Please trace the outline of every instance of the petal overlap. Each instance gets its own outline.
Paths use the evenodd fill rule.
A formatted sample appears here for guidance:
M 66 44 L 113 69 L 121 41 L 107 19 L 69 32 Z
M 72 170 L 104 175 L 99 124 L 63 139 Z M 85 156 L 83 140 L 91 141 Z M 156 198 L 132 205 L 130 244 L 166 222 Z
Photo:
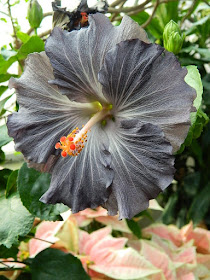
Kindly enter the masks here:
M 99 80 L 103 87 L 103 92 L 106 98 L 111 100 L 115 106 L 115 113 L 118 117 L 127 119 L 136 118 L 146 123 L 152 123 L 161 127 L 166 137 L 170 142 L 175 153 L 186 138 L 190 124 L 190 113 L 193 109 L 192 104 L 196 95 L 195 90 L 188 85 L 184 80 L 187 70 L 182 68 L 174 55 L 164 50 L 161 46 L 153 44 L 147 44 L 137 39 L 120 42 L 106 54 L 105 60 L 99 75 Z
M 116 129 L 116 124 L 112 124 L 114 127 L 107 129 L 110 145 L 110 151 L 112 155 L 112 162 L 111 167 L 113 168 L 115 176 L 112 185 L 112 190 L 117 200 L 118 208 L 120 213 L 119 218 L 130 218 L 149 207 L 148 206 L 149 200 L 155 197 L 170 184 L 173 178 L 174 170 L 174 158 L 172 155 L 172 147 L 168 141 L 166 140 L 162 131 L 158 126 L 148 123 L 146 124 L 134 119 L 132 120 L 123 120 Z M 109 209 L 109 205 L 105 205 Z
M 88 102 L 97 100 L 104 103 L 106 101 L 102 93 L 100 84 L 98 81 L 98 73 L 101 68 L 107 51 L 123 40 L 137 38 L 144 41 L 148 41 L 145 31 L 136 23 L 127 16 L 124 17 L 120 26 L 114 27 L 106 16 L 99 14 L 95 14 L 93 15 L 89 15 L 89 27 L 80 29 L 79 31 L 74 31 L 70 32 L 64 31 L 59 28 L 55 28 L 46 43 L 45 49 L 48 56 L 54 69 L 55 80 L 50 82 L 57 85 L 58 85 L 62 92 L 68 96 L 71 100 L 82 102 Z

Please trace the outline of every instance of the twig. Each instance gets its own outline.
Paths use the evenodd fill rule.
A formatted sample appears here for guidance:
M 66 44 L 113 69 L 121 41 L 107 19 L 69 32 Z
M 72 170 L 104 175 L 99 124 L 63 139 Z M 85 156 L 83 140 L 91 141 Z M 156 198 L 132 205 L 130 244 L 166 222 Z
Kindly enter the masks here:
M 109 7 L 115 7 L 122 3 L 124 0 L 118 0 L 114 1 L 111 5 L 110 3 Z
M 147 24 L 148 26 L 152 20 L 159 5 L 159 1 L 161 0 L 157 0 L 154 6 L 152 13 L 145 23 L 141 25 L 142 28 L 146 28 Z
M 15 38 L 15 44 L 18 44 L 18 39 L 16 33 L 16 29 L 13 19 L 12 15 L 11 10 L 10 0 L 7 0 L 8 10 L 9 16 L 12 24 L 14 36 Z
M 113 22 L 118 14 L 119 13 L 116 13 L 112 14 L 112 15 L 110 19 L 111 22 Z M 127 0 L 123 0 L 123 1 L 119 6 L 120 8 L 124 6 L 123 5 L 127 2 Z
M 35 237 L 34 236 L 26 235 L 28 237 L 32 239 L 38 240 L 41 241 L 52 244 L 53 246 L 54 244 L 54 243 L 46 240 Z
M 150 6 L 142 7 L 140 8 L 127 13 L 126 13 L 128 16 L 135 15 L 145 10 L 153 7 L 153 5 L 148 5 Z M 163 1 L 159 1 L 159 5 L 170 2 L 174 2 L 178 0 L 161 0 Z M 122 16 L 120 16 L 114 19 L 117 21 L 122 19 Z
M 43 14 L 43 18 L 47 17 L 48 16 L 52 16 L 53 14 L 53 12 L 48 12 Z
M 183 17 L 181 21 L 181 26 L 185 20 L 191 15 L 194 9 L 195 5 L 196 5 L 198 0 L 194 0 L 192 4 L 188 10 L 188 11 L 184 17 Z
M 109 6 L 108 12 L 113 13 L 122 13 L 120 12 L 126 13 L 139 9 L 143 7 L 147 4 L 153 0 L 146 0 L 146 1 L 139 5 L 130 7 L 124 7 L 117 9 L 110 7 Z
M 45 31 L 37 36 L 41 37 L 39 38 L 42 38 L 50 34 L 51 33 L 51 29 L 50 29 L 46 31 Z

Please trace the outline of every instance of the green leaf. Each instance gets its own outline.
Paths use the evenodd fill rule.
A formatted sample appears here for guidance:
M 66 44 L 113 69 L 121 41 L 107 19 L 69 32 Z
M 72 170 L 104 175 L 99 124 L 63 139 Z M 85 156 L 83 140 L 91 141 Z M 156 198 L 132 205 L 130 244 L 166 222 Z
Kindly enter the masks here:
M 138 223 L 136 222 L 132 219 L 130 220 L 126 219 L 127 224 L 129 228 L 135 236 L 139 239 L 141 238 L 141 229 Z
M 197 96 L 194 101 L 193 105 L 197 110 L 197 112 L 193 112 L 190 114 L 191 122 L 191 126 L 188 133 L 187 137 L 177 153 L 179 154 L 184 151 L 185 146 L 190 146 L 192 142 L 192 140 L 197 138 L 200 136 L 204 126 L 208 123 L 209 119 L 207 115 L 201 110 L 202 100 L 203 88 L 201 78 L 196 66 L 191 65 L 186 67 L 188 71 L 188 72 L 185 78 L 185 82 L 195 89 L 197 94 Z
M 52 204 L 45 204 L 39 201 L 40 197 L 46 192 L 49 187 L 50 183 L 50 175 L 46 173 L 41 173 L 31 168 L 28 168 L 26 163 L 24 163 L 19 171 L 18 180 L 18 190 L 23 204 L 28 210 L 32 214 L 44 220 L 56 221 L 57 220 L 62 220 L 62 218 L 59 214 L 69 209 L 62 204 L 50 205 Z
M 17 55 L 18 59 L 18 60 L 22 60 L 26 58 L 28 55 L 29 54 L 35 52 L 39 52 L 44 51 L 44 41 L 38 36 L 32 36 L 26 43 L 22 45 L 18 51 Z
M 13 246 L 9 249 L 6 247 L 2 245 L 0 245 L 0 258 L 9 258 L 11 257 L 15 259 L 17 258 L 17 253 L 18 255 L 19 249 L 15 246 Z
M 0 197 L 0 246 L 1 244 L 9 248 L 18 241 L 18 236 L 23 236 L 27 234 L 31 229 L 33 224 L 34 218 L 22 204 L 18 193 L 14 193 L 7 198 L 7 199 L 4 197 Z
M 163 32 L 163 28 L 160 26 L 159 21 L 158 19 L 154 17 L 151 21 L 150 23 L 146 28 L 146 30 L 152 34 L 156 39 L 162 38 Z M 141 25 L 146 22 L 150 15 L 147 12 L 143 11 L 139 13 L 139 14 L 131 16 L 132 19 L 136 21 L 139 25 Z
M 10 195 L 11 191 L 12 191 L 16 190 L 17 184 L 18 170 L 14 170 L 16 171 L 12 171 L 12 172 L 9 176 L 7 181 L 6 190 L 6 198 Z
M 200 74 L 196 66 L 192 65 L 186 67 L 188 71 L 188 72 L 185 78 L 185 82 L 196 90 L 197 95 L 196 99 L 195 99 L 193 104 L 196 108 L 197 110 L 199 109 L 201 105 L 202 99 L 203 88 L 201 79 Z
M 8 136 L 7 127 L 5 123 L 4 125 L 0 126 L 0 147 L 1 147 L 7 144 L 13 140 L 12 138 Z
M 0 74 L 0 83 L 7 81 L 12 77 L 17 77 L 19 76 L 15 74 L 11 74 L 5 73 L 7 74 Z
M 0 97 L 8 88 L 8 86 L 0 86 Z
M 0 116 L 1 114 L 4 109 L 5 103 L 9 100 L 12 95 L 9 96 L 0 101 Z
M 71 280 L 90 280 L 90 278 L 85 272 L 81 263 L 79 259 L 70 254 L 67 254 L 59 250 L 48 248 L 40 253 L 34 258 L 31 266 L 32 278 L 34 280 Z
M 187 47 L 182 49 L 180 52 L 183 53 L 189 53 L 193 51 L 193 53 L 198 53 L 202 56 L 208 61 L 210 61 L 210 50 L 206 48 L 199 48 L 195 46 L 192 45 L 192 46 Z
M 191 173 L 186 176 L 185 175 L 184 182 L 184 189 L 188 196 L 195 196 L 198 190 L 200 182 L 200 178 L 201 176 L 200 172 L 193 172 L 195 173 Z
M 170 197 L 165 207 L 164 211 L 162 215 L 162 220 L 164 224 L 169 224 L 174 223 L 175 215 L 176 206 L 178 199 L 178 194 L 176 193 L 171 196 Z
M 15 55 L 16 56 L 12 56 L 7 60 L 6 61 L 2 55 L 1 53 L 0 55 L 0 74 L 6 74 L 7 71 L 10 66 L 16 61 L 17 61 L 17 56 Z
M 29 273 L 21 273 L 19 277 L 18 276 L 17 280 L 31 280 L 32 278 L 31 274 Z
M 191 27 L 186 30 L 185 33 L 186 35 L 190 35 L 196 32 L 198 26 L 200 26 L 206 23 L 210 18 L 210 15 L 209 17 L 208 15 L 204 17 L 199 20 L 194 22 L 191 26 Z
M 5 22 L 6 24 L 7 22 L 8 21 L 4 18 L 0 18 L 0 20 Z
M 26 33 L 19 31 L 18 30 L 17 34 L 16 34 L 19 39 L 24 43 L 26 43 L 30 38 L 30 36 Z
M 172 2 L 166 3 L 159 5 L 156 11 L 156 15 L 159 21 L 159 23 L 164 30 L 165 25 L 172 19 L 176 22 L 178 21 L 178 1 L 174 1 Z
M 42 39 L 38 36 L 33 36 L 23 44 L 17 52 L 15 52 L 12 50 L 5 50 L 4 48 L 0 56 L 0 74 L 8 74 L 6 73 L 8 69 L 13 63 L 17 61 L 24 60 L 28 55 L 29 54 L 35 52 L 39 52 L 44 51 L 44 43 Z
M 188 215 L 188 219 L 193 221 L 193 222 L 196 226 L 204 217 L 208 211 L 210 206 L 210 195 L 209 197 L 210 189 L 210 182 L 203 190 L 198 193 L 194 199 L 189 211 Z
M 12 170 L 8 169 L 3 169 L 1 170 L 0 171 L 0 189 L 6 189 L 7 181 L 9 177 L 12 172 Z
M 13 57 L 18 53 L 16 51 L 12 50 L 7 50 L 7 49 L 3 47 L 1 50 L 1 54 L 4 60 L 7 61 L 12 57 Z
M 0 163 L 5 161 L 5 154 L 0 147 Z

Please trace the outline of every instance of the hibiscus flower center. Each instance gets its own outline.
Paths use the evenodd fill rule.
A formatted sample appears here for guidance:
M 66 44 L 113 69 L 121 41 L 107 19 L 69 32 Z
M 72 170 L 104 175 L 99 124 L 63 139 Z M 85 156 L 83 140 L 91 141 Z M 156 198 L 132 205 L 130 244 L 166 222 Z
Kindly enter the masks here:
M 110 116 L 111 116 L 112 104 L 110 104 L 103 106 L 98 102 L 96 102 L 96 105 L 98 109 L 98 112 L 94 114 L 86 124 L 82 126 L 82 130 L 77 127 L 70 133 L 66 136 L 61 136 L 60 141 L 56 143 L 55 148 L 56 149 L 60 149 L 62 150 L 61 155 L 62 157 L 73 156 L 77 156 L 82 150 L 85 146 L 85 142 L 87 142 L 87 134 L 96 123 L 101 122 L 103 126 L 104 125 L 106 124 L 106 118 Z

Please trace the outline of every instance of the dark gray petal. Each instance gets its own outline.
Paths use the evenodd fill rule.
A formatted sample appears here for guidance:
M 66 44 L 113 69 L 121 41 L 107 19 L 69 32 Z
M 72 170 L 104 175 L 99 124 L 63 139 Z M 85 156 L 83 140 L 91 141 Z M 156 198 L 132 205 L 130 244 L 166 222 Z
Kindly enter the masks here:
M 106 52 L 118 43 L 123 40 L 134 38 L 138 38 L 147 41 L 147 36 L 143 29 L 136 23 L 127 16 L 124 17 L 120 26 L 114 27 L 106 16 L 99 14 L 89 15 L 89 27 L 70 32 L 64 31 L 56 27 L 47 41 L 45 48 L 48 56 L 54 69 L 55 79 L 52 83 L 57 85 L 61 88 L 63 93 L 67 95 L 71 100 L 75 100 L 81 102 L 86 102 L 92 100 L 105 101 L 104 97 L 101 90 L 101 86 L 98 80 L 98 73 L 101 68 Z
M 132 217 L 148 207 L 149 200 L 155 197 L 170 184 L 173 178 L 174 170 L 174 158 L 172 155 L 172 147 L 166 139 L 161 129 L 157 125 L 142 123 L 137 120 L 124 120 L 118 128 L 116 123 L 108 124 L 113 127 L 107 127 L 106 130 L 110 143 L 110 150 L 112 157 L 112 161 L 111 166 L 114 171 L 114 179 L 111 187 L 114 195 L 117 201 L 120 217 L 121 218 L 132 218 Z M 113 197 L 108 205 L 104 205 L 108 208 L 109 212 L 116 211 L 116 206 L 113 211 L 111 204 Z
M 16 89 L 18 101 L 20 107 L 19 111 L 9 116 L 7 124 L 9 135 L 14 138 L 16 150 L 21 151 L 25 157 L 27 161 L 31 162 L 30 166 L 43 170 L 49 170 L 57 158 L 54 146 L 59 140 L 61 136 L 66 135 L 77 126 L 82 126 L 88 119 L 83 112 L 83 108 L 86 104 L 79 104 L 71 101 L 65 96 L 60 94 L 56 86 L 48 84 L 48 80 L 53 78 L 52 68 L 48 58 L 44 52 L 39 54 L 37 53 L 30 55 L 26 63 L 26 67 L 24 72 L 20 79 L 10 79 L 10 87 L 14 87 Z M 42 165 L 38 166 L 40 162 Z
M 180 146 L 186 137 L 190 124 L 190 113 L 192 110 L 193 101 L 196 95 L 195 90 L 188 85 L 184 80 L 187 70 L 180 67 L 180 64 L 173 54 L 164 50 L 161 46 L 153 44 L 147 44 L 139 40 L 123 41 L 108 52 L 105 58 L 104 64 L 99 74 L 99 80 L 103 87 L 103 93 L 108 100 L 115 105 L 115 113 L 116 117 L 127 118 L 125 119 L 136 118 L 146 123 L 152 123 L 158 125 L 163 129 L 165 136 L 171 143 L 175 152 Z
M 88 140 L 80 155 L 75 157 L 61 158 L 59 159 L 53 169 L 51 183 L 49 190 L 42 196 L 41 201 L 45 203 L 49 203 L 53 204 L 61 202 L 69 206 L 73 213 L 83 210 L 88 207 L 95 208 L 105 203 L 109 196 L 110 190 L 109 188 L 112 183 L 114 173 L 110 166 L 111 164 L 111 155 L 108 151 L 108 139 L 99 124 L 94 126 L 88 136 Z

